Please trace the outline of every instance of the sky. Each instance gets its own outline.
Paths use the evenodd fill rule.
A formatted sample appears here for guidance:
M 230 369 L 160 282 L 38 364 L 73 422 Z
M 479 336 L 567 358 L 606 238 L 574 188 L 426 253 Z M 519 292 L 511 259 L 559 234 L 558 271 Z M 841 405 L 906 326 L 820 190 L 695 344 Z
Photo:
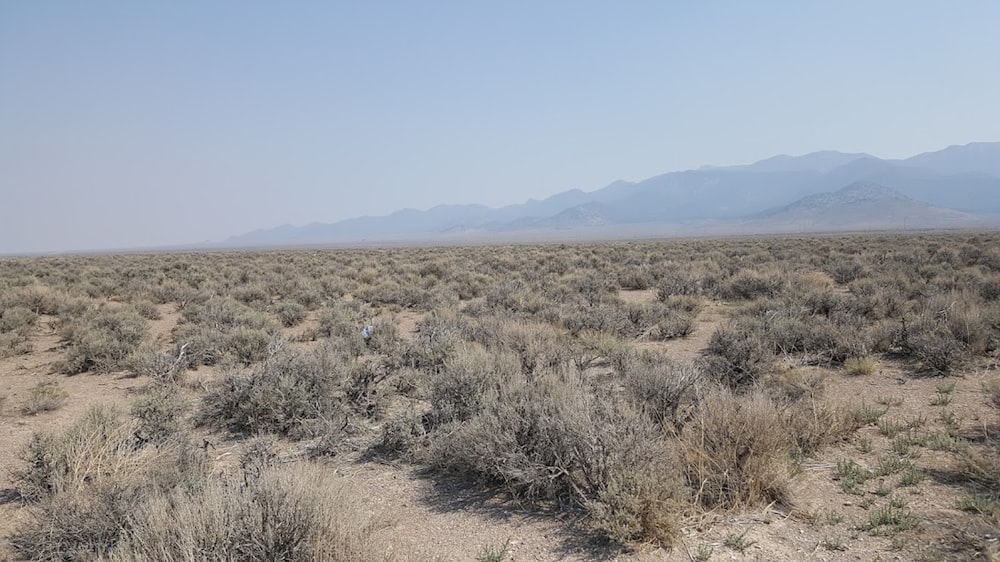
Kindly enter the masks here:
M 775 155 L 838 149 L 896 159 L 967 142 L 1000 140 L 1000 1 L 907 1 L 560 1 L 191 1 L 171 2 L 8 0 L 0 3 L 0 254 L 157 246 L 216 241 L 259 228 L 325 222 L 444 204 L 507 205 L 576 188 L 591 192 L 619 179 L 635 181 L 663 173 L 709 165 L 745 164 Z

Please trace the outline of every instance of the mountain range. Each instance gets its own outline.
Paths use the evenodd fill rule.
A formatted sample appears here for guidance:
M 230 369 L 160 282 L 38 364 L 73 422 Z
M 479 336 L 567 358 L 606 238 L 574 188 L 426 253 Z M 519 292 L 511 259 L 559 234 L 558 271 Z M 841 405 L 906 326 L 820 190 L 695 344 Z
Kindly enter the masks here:
M 289 225 L 237 235 L 223 242 L 223 246 L 284 246 L 370 242 L 440 241 L 451 242 L 514 239 L 579 238 L 610 238 L 638 236 L 946 228 L 992 228 L 1000 226 L 1000 142 L 964 144 L 899 160 L 880 159 L 868 154 L 826 151 L 797 156 L 779 155 L 747 165 L 703 168 L 662 174 L 639 182 L 618 181 L 595 191 L 568 190 L 545 199 L 497 208 L 478 205 L 440 205 L 424 211 L 406 209 L 381 217 L 361 217 L 328 224 L 316 223 L 299 227 Z

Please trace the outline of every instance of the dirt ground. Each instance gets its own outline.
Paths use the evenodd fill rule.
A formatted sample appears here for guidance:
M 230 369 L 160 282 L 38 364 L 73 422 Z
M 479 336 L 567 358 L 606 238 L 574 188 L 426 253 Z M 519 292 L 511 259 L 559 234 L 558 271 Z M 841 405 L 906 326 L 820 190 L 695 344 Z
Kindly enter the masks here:
M 975 516 L 956 509 L 957 501 L 969 492 L 948 476 L 957 470 L 955 455 L 918 446 L 905 456 L 923 476 L 911 485 L 899 485 L 900 473 L 878 476 L 864 484 L 861 493 L 845 493 L 837 476 L 838 464 L 850 459 L 863 468 L 876 469 L 890 457 L 895 441 L 885 434 L 893 422 L 927 434 L 949 428 L 974 442 L 1000 438 L 997 416 L 984 402 L 980 382 L 998 366 L 982 362 L 948 379 L 914 377 L 907 364 L 883 360 L 876 374 L 856 377 L 821 365 L 790 365 L 805 374 L 823 377 L 826 397 L 848 408 L 867 406 L 885 410 L 883 426 L 874 423 L 860 430 L 849 442 L 841 443 L 802 463 L 791 506 L 776 506 L 745 513 L 709 513 L 688 520 L 682 541 L 671 550 L 635 545 L 616 547 L 589 533 L 574 514 L 551 513 L 522 506 L 472 482 L 430 475 L 417 467 L 362 458 L 359 453 L 343 455 L 328 463 L 328 468 L 346 481 L 374 514 L 392 519 L 391 541 L 401 560 L 470 561 L 507 547 L 506 560 L 529 561 L 856 560 L 936 560 L 968 558 L 969 552 L 952 552 L 952 546 L 972 536 L 995 546 L 1000 537 L 988 535 Z M 22 518 L 24 507 L 13 487 L 10 471 L 20 465 L 19 453 L 34 432 L 58 430 L 78 418 L 91 404 L 108 403 L 127 410 L 138 392 L 152 381 L 125 373 L 65 375 L 57 371 L 62 355 L 59 340 L 46 317 L 36 325 L 32 354 L 0 360 L 0 396 L 5 397 L 0 414 L 0 538 L 9 535 Z M 678 361 L 696 361 L 716 326 L 728 317 L 725 304 L 711 303 L 700 313 L 697 327 L 689 337 L 668 342 L 636 341 L 636 347 L 662 350 Z M 918 521 L 917 528 L 882 537 L 863 530 L 872 513 L 895 498 L 902 501 Z M 33 386 L 47 382 L 55 383 L 69 395 L 64 406 L 52 411 L 25 416 L 19 411 Z M 208 451 L 220 471 L 237 459 L 244 444 L 221 435 L 205 435 L 215 446 Z M 150 328 L 150 341 L 167 342 L 179 315 L 167 305 Z M 402 337 L 413 337 L 420 315 L 405 310 L 396 317 Z M 214 375 L 210 369 L 202 368 L 189 379 L 191 400 L 197 400 L 197 386 Z M 655 299 L 655 291 L 629 291 L 620 295 L 635 303 Z M 292 341 L 315 323 L 309 319 L 287 333 Z M 295 458 L 297 445 L 285 444 L 285 455 Z

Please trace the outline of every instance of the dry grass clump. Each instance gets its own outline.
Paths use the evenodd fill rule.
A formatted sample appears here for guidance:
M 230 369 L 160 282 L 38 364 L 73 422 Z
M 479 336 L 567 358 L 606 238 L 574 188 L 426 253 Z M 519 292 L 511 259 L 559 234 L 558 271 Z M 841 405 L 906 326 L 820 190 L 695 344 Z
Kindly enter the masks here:
M 856 357 L 847 359 L 844 364 L 845 370 L 849 375 L 860 376 L 869 376 L 875 373 L 878 369 L 878 360 L 871 356 L 866 356 L 862 357 Z
M 134 425 L 122 420 L 117 412 L 106 408 L 97 407 L 92 409 L 76 424 L 59 434 L 35 434 L 22 454 L 26 467 L 13 473 L 19 492 L 31 501 L 25 522 L 10 538 L 9 543 L 18 555 L 35 560 L 92 560 L 112 552 L 131 513 L 151 491 L 197 484 L 205 473 L 199 455 L 186 443 L 175 443 L 154 448 L 140 446 L 135 439 Z
M 773 503 L 788 504 L 790 499 L 788 488 L 793 471 L 791 460 L 794 442 L 785 425 L 779 407 L 763 393 L 755 392 L 742 396 L 733 393 L 727 389 L 720 389 L 706 395 L 699 403 L 690 421 L 683 428 L 679 441 L 689 486 L 696 491 L 696 501 L 707 508 L 734 508 Z
M 123 420 L 114 410 L 94 408 L 74 426 L 59 434 L 36 434 L 24 452 L 26 467 L 16 474 L 19 490 L 30 502 L 25 520 L 8 541 L 15 554 L 26 559 L 58 561 L 67 560 L 391 560 L 391 554 L 377 538 L 386 525 L 365 514 L 359 505 L 315 467 L 244 463 L 242 479 L 208 478 L 204 455 L 184 440 L 164 440 L 154 446 L 137 437 L 137 424 Z
M 65 390 L 59 387 L 58 383 L 50 382 L 45 383 L 40 383 L 29 390 L 27 399 L 22 405 L 20 410 L 23 415 L 34 415 L 43 412 L 53 411 L 61 407 L 66 401 L 69 395 Z

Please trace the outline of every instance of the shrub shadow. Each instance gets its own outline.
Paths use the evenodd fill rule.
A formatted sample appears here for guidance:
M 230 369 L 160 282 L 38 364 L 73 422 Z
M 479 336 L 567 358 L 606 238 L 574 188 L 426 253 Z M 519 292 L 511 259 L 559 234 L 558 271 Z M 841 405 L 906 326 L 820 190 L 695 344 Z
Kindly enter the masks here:
M 467 476 L 444 473 L 423 467 L 414 473 L 419 477 L 430 482 L 433 486 L 422 494 L 421 501 L 433 511 L 439 513 L 469 512 L 497 522 L 508 521 L 514 518 L 530 521 L 550 524 L 556 522 L 558 546 L 555 552 L 563 556 L 571 556 L 594 562 L 611 560 L 622 553 L 628 551 L 627 547 L 613 541 L 590 529 L 586 528 L 582 511 L 554 503 L 540 506 L 528 504 L 513 497 L 500 486 L 489 485 Z

